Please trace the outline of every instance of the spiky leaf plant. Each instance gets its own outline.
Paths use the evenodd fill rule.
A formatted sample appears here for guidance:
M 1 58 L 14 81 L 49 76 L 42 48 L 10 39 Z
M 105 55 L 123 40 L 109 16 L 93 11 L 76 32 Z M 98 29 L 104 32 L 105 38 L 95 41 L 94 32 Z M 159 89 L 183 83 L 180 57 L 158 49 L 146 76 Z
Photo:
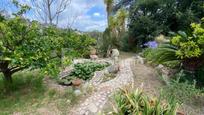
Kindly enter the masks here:
M 122 90 L 115 96 L 115 100 L 117 108 L 114 112 L 111 113 L 114 115 L 176 115 L 177 110 L 178 106 L 178 103 L 173 100 L 173 99 L 168 102 L 165 101 L 160 98 L 156 99 L 152 99 L 147 96 L 141 91 L 137 89 L 137 90 L 134 91 Z

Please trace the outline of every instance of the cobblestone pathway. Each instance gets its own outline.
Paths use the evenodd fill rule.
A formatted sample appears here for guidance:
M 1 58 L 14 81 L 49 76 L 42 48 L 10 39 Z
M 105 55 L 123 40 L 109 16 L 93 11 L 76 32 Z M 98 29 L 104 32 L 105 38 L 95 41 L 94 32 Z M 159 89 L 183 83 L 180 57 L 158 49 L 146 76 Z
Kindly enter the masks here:
M 109 81 L 105 82 L 102 83 L 96 86 L 95 85 L 96 91 L 86 99 L 85 100 L 85 101 L 81 103 L 77 106 L 71 111 L 70 115 L 97 115 L 103 108 L 105 104 L 108 100 L 109 96 L 110 96 L 116 91 L 121 88 L 133 85 L 134 80 L 133 77 L 134 76 L 130 66 L 131 64 L 134 60 L 134 58 L 127 58 L 129 59 L 125 59 L 121 61 L 120 62 L 120 70 L 115 78 Z

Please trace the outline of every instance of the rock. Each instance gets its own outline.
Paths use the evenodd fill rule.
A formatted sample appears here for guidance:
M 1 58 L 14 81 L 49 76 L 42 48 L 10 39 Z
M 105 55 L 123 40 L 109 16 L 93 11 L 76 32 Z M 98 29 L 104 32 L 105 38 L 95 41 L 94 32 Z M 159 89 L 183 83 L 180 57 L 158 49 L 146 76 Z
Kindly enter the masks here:
M 140 57 L 142 56 L 137 55 L 136 58 L 136 63 L 139 64 L 144 64 L 144 58 Z
M 119 57 L 120 54 L 118 49 L 112 49 L 111 52 L 111 57 Z
M 116 72 L 120 71 L 120 65 L 119 64 L 115 64 L 115 65 L 110 66 L 107 68 L 109 73 L 118 73 Z
M 73 71 L 74 67 L 71 66 L 66 68 L 61 72 L 60 73 L 59 75 L 60 79 L 62 79 L 68 76 L 68 74 L 69 76 L 72 71 Z
M 90 57 L 93 61 L 94 60 L 98 59 L 98 56 L 96 55 L 90 55 Z
M 72 81 L 72 85 L 75 86 L 79 86 L 84 82 L 80 79 L 75 79 L 73 80 Z
M 77 97 L 78 96 L 82 94 L 80 90 L 78 89 L 74 91 L 74 93 Z
M 183 112 L 176 112 L 176 115 L 185 115 L 185 113 Z
M 159 64 L 156 68 L 158 70 L 160 70 L 165 67 L 161 64 Z

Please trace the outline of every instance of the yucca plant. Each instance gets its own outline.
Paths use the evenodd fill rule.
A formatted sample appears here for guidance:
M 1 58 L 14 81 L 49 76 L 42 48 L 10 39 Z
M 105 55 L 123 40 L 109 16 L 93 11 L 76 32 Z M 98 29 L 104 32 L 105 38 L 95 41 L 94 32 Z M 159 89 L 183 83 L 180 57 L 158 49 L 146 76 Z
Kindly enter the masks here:
M 177 110 L 178 106 L 178 103 L 172 99 L 170 102 L 167 102 L 163 100 L 160 98 L 156 99 L 152 99 L 146 96 L 142 91 L 137 89 L 137 90 L 134 91 L 122 90 L 118 93 L 115 96 L 115 98 L 116 108 L 114 112 L 111 113 L 114 115 L 176 115 Z

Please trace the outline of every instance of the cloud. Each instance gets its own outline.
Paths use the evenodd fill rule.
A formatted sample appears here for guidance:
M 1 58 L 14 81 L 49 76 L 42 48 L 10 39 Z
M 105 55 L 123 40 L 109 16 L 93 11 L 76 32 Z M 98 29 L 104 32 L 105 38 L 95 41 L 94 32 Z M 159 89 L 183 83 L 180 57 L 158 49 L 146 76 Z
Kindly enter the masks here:
M 60 26 L 66 25 L 66 23 L 68 23 L 70 24 L 72 28 L 74 28 L 78 29 L 82 31 L 90 31 L 95 30 L 104 31 L 107 25 L 106 22 L 106 15 L 102 10 L 106 11 L 105 10 L 105 6 L 103 0 L 73 0 L 72 3 L 68 9 L 62 14 L 67 16 L 63 17 L 61 17 L 61 21 Z M 97 7 L 97 10 L 94 8 Z M 65 20 L 69 20 L 70 21 L 65 21 Z M 90 12 L 92 13 L 87 13 Z
M 92 15 L 96 16 L 100 16 L 100 13 L 97 12 Z
M 105 9 L 105 6 L 103 0 L 72 0 L 71 3 L 65 11 L 60 15 L 59 22 L 58 26 L 63 28 L 70 27 L 83 31 L 90 31 L 95 30 L 104 31 L 107 25 Z M 40 21 L 39 17 L 36 16 L 35 13 L 36 15 L 35 7 L 31 7 L 33 8 L 30 12 L 25 15 L 26 17 L 32 20 L 36 20 Z M 30 0 L 18 0 L 22 3 L 32 6 Z M 44 0 L 39 0 L 37 1 L 41 2 Z M 2 1 L 6 1 L 8 0 L 4 0 Z M 87 13 L 90 12 L 92 13 Z

